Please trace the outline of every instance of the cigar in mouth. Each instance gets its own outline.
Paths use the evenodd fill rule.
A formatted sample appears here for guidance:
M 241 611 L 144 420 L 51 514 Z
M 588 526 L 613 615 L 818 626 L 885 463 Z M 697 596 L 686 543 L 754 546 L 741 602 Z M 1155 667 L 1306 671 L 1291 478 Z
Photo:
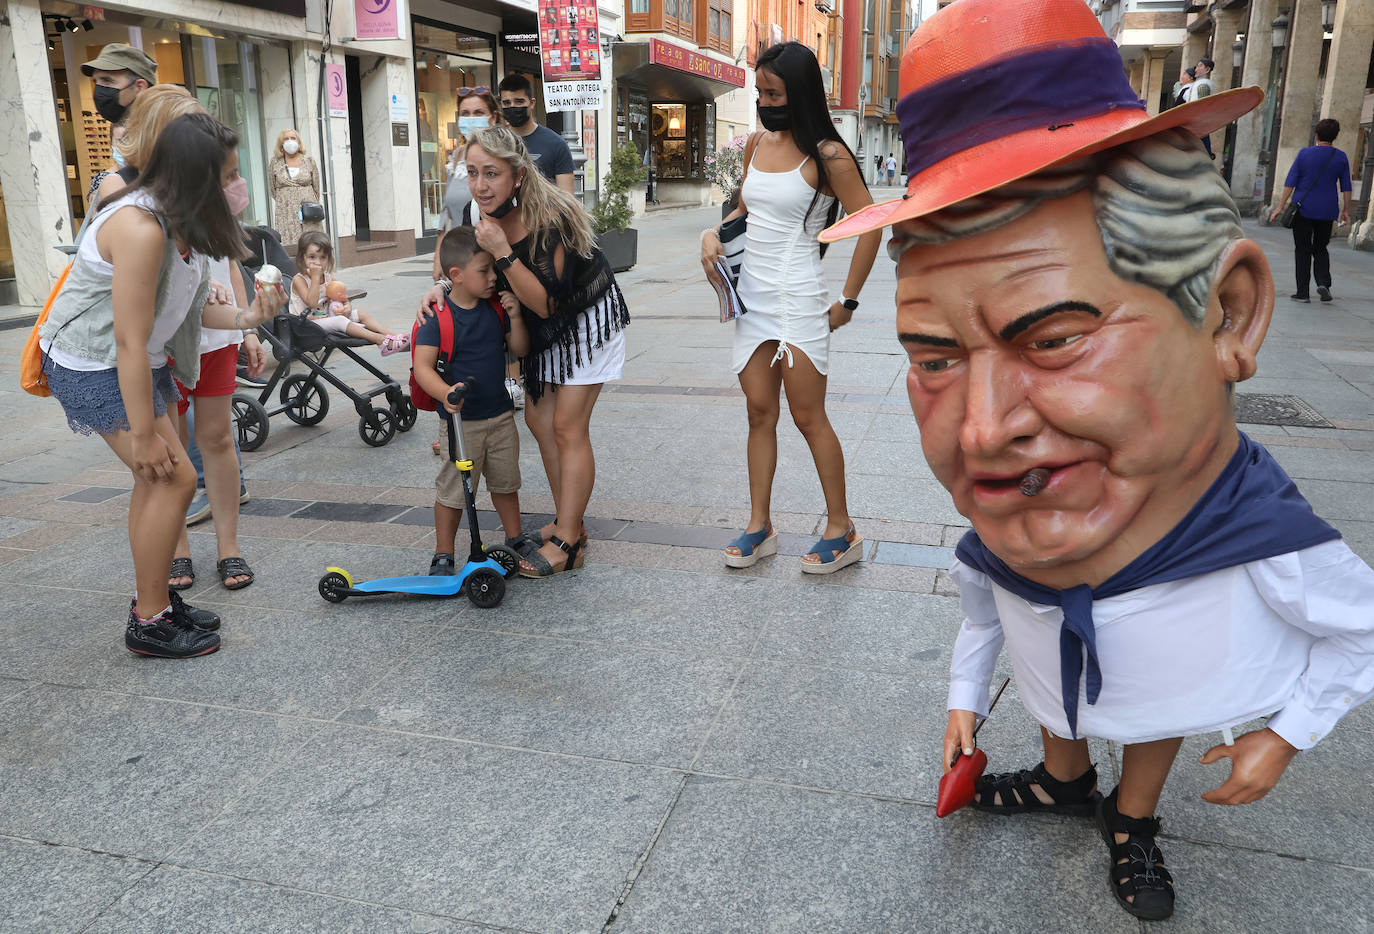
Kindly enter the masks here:
M 1019 488 L 1021 493 L 1028 497 L 1034 497 L 1042 491 L 1050 476 L 1050 471 L 1045 468 L 1035 468 L 1030 471 L 1022 478 Z

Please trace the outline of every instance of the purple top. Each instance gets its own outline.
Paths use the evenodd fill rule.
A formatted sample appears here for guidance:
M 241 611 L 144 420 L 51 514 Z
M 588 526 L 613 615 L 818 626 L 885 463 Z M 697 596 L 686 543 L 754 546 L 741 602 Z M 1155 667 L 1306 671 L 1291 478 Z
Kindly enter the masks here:
M 1350 167 L 1346 154 L 1333 146 L 1315 145 L 1302 149 L 1294 160 L 1284 184 L 1294 189 L 1293 200 L 1300 205 L 1299 214 L 1313 220 L 1336 221 L 1340 214 L 1340 203 L 1335 188 L 1347 193 L 1352 190 Z

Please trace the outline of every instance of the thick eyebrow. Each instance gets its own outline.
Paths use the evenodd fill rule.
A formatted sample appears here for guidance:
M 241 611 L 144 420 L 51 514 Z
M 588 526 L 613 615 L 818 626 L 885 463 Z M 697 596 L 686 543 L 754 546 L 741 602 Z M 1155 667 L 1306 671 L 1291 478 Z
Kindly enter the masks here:
M 898 341 L 904 344 L 916 344 L 937 347 L 957 348 L 959 344 L 955 339 L 917 333 L 908 333 L 904 332 L 898 334 Z
M 1053 315 L 1066 312 L 1085 312 L 1097 317 L 1101 316 L 1100 310 L 1090 304 L 1079 301 L 1063 301 L 1032 311 L 1017 318 L 1002 328 L 998 336 L 1004 341 L 1009 341 L 1035 324 Z

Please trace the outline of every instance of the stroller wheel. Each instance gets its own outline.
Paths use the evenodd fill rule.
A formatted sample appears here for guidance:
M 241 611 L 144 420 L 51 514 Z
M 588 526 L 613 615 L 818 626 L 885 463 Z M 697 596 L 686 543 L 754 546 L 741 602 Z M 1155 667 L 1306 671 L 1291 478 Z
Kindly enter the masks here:
M 491 608 L 499 605 L 504 597 L 506 587 L 504 578 L 493 570 L 483 567 L 473 572 L 465 581 L 464 588 L 470 601 L 479 608 Z
M 386 445 L 394 437 L 396 430 L 396 424 L 389 409 L 375 408 L 359 418 L 359 434 L 363 441 L 370 446 L 378 447 Z
M 281 403 L 286 406 L 284 413 L 295 423 L 306 426 L 316 425 L 325 418 L 329 410 L 329 397 L 323 386 L 316 382 L 311 382 L 311 377 L 304 375 L 296 375 L 290 377 L 283 382 L 280 394 Z
M 408 396 L 402 396 L 399 403 L 393 404 L 391 407 L 397 430 L 407 433 L 416 423 L 418 416 L 417 408 Z
M 250 451 L 258 449 L 266 440 L 269 430 L 268 414 L 264 406 L 255 398 L 245 394 L 235 393 L 232 398 L 231 409 L 237 435 L 238 444 L 241 450 Z

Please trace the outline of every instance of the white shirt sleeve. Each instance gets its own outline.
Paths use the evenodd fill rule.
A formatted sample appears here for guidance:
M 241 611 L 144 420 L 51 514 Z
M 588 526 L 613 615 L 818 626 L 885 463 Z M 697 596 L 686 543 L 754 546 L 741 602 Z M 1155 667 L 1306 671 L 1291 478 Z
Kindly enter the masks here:
M 948 709 L 973 710 L 980 718 L 988 716 L 990 683 L 1004 639 L 1003 632 L 991 583 L 986 575 L 967 566 L 956 559 L 950 571 L 951 578 L 958 584 L 965 619 L 956 638 L 951 665 Z
M 1341 541 L 1333 541 L 1245 566 L 1261 598 L 1288 623 L 1315 637 L 1308 663 L 1288 703 L 1268 721 L 1268 726 L 1297 749 L 1309 749 L 1326 736 L 1346 713 L 1374 695 L 1374 571 Z

